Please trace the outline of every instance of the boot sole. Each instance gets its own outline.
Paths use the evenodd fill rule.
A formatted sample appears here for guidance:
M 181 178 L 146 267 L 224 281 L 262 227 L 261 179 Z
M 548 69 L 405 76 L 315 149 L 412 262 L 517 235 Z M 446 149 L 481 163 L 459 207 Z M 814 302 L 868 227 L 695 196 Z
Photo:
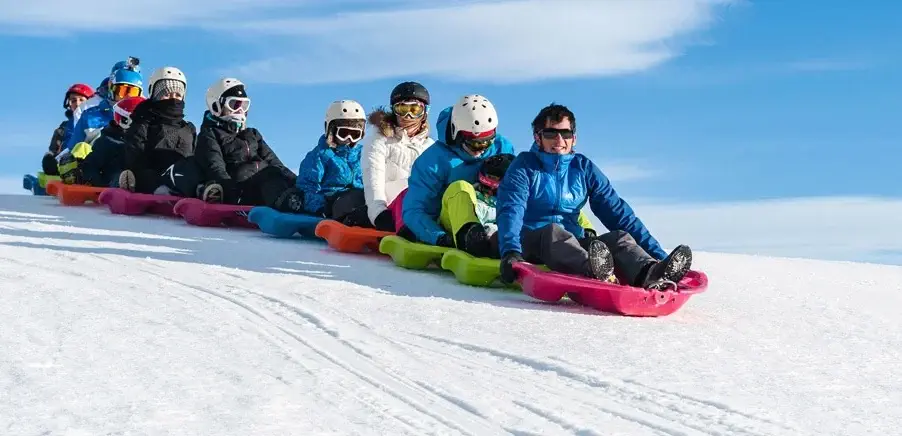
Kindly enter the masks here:
M 607 281 L 609 277 L 613 276 L 615 268 L 613 258 L 609 249 L 604 243 L 598 240 L 594 240 L 589 245 L 589 265 L 590 273 L 597 279 Z
M 136 180 L 134 175 L 131 171 L 127 170 L 121 173 L 119 177 L 119 187 L 126 190 L 133 192 L 135 191 Z
M 206 187 L 203 193 L 202 198 L 204 202 L 211 203 L 222 203 L 222 189 L 217 185 L 211 185 Z
M 682 245 L 676 248 L 665 267 L 663 275 L 663 279 L 677 283 L 682 279 L 691 268 L 692 258 L 692 254 L 691 249 L 687 246 Z

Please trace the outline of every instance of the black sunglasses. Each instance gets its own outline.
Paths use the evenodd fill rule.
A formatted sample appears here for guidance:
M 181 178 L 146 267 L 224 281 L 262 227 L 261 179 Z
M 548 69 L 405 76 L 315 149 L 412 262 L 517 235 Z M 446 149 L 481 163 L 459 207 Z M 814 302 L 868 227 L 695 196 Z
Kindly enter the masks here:
M 574 135 L 573 130 L 569 129 L 544 128 L 538 132 L 543 138 L 548 140 L 555 139 L 559 134 L 562 139 L 572 139 Z

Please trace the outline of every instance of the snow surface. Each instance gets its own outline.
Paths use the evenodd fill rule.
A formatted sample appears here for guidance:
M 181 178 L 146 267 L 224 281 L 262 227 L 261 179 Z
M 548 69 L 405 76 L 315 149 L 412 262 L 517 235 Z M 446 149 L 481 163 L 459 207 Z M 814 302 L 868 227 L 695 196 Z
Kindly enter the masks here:
M 410 272 L 393 266 L 387 257 L 339 254 L 318 241 L 276 240 L 253 230 L 196 228 L 168 218 L 113 216 L 100 207 L 64 207 L 47 197 L 0 196 L 0 434 L 356 435 L 497 434 L 532 435 L 820 435 L 897 434 L 902 426 L 902 315 L 902 267 L 699 253 L 695 265 L 709 274 L 711 287 L 670 317 L 656 319 L 609 316 L 576 306 L 539 303 L 518 293 L 462 286 L 442 272 Z

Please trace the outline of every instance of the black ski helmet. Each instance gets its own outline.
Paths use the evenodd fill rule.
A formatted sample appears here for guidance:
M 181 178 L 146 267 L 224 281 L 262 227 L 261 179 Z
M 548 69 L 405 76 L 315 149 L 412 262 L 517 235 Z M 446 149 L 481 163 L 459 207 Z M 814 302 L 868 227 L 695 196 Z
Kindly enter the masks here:
M 426 88 L 421 83 L 409 81 L 411 82 L 403 82 L 399 84 L 392 90 L 390 98 L 390 104 L 394 104 L 398 102 L 413 98 L 421 101 L 426 105 L 430 105 L 430 95 Z
M 512 154 L 505 153 L 492 156 L 485 160 L 480 167 L 478 175 L 480 182 L 492 188 L 497 188 L 499 182 L 504 176 L 507 170 L 511 164 L 515 156 Z

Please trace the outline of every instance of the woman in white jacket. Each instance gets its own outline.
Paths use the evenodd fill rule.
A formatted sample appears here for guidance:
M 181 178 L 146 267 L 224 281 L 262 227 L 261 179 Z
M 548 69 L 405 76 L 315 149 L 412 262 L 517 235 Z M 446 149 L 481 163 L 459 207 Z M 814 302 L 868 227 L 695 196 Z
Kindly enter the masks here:
M 376 128 L 371 140 L 364 144 L 361 161 L 368 222 L 363 223 L 362 214 L 358 214 L 357 222 L 345 222 L 345 224 L 369 227 L 374 227 L 379 230 L 394 232 L 400 226 L 396 224 L 394 216 L 400 216 L 401 193 L 406 190 L 411 168 L 416 158 L 435 141 L 429 135 L 428 109 L 430 102 L 429 92 L 421 84 L 414 82 L 404 82 L 394 88 L 390 97 L 391 109 L 380 108 L 368 115 L 368 121 Z

